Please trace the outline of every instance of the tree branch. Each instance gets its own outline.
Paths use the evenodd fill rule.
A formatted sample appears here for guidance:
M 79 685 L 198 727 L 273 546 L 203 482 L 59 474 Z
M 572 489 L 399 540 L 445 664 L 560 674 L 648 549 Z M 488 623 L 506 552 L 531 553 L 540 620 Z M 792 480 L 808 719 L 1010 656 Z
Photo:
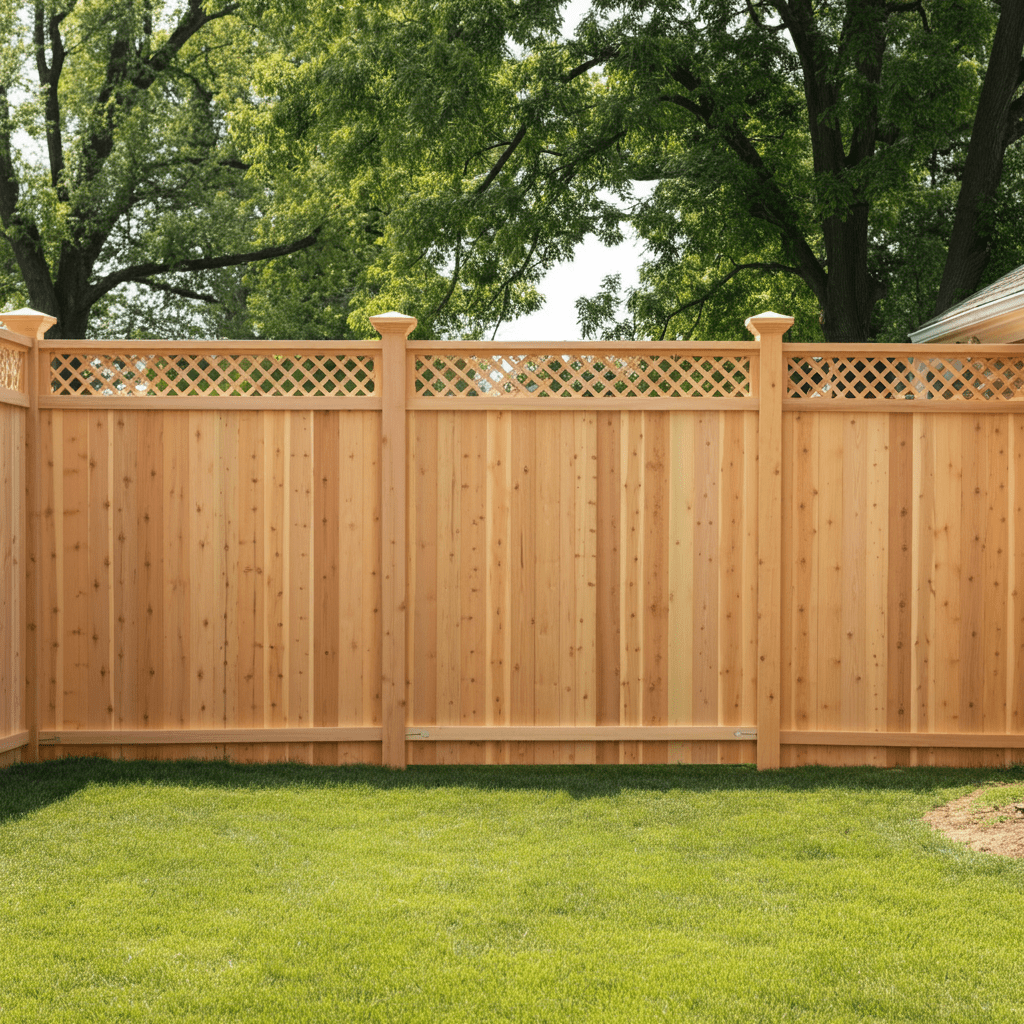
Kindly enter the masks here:
M 1004 139 L 1004 148 L 1010 146 L 1024 136 L 1024 95 L 1016 99 L 1010 106 L 1008 110 L 1006 133 Z
M 150 56 L 136 65 L 133 71 L 129 71 L 129 48 L 127 39 L 116 39 L 111 48 L 103 84 L 93 105 L 94 117 L 93 128 L 83 143 L 83 152 L 89 156 L 83 163 L 82 177 L 86 180 L 93 180 L 113 149 L 114 117 L 116 111 L 130 109 L 133 104 L 132 91 L 144 92 L 154 83 L 160 74 L 166 70 L 188 40 L 207 24 L 233 14 L 241 5 L 237 2 L 229 3 L 219 10 L 209 13 L 204 12 L 201 0 L 189 0 L 188 8 L 167 40 Z
M 760 201 L 748 200 L 748 207 L 752 215 L 768 223 L 777 230 L 799 266 L 798 274 L 823 303 L 827 280 L 826 274 L 810 246 L 797 226 L 797 219 L 786 197 L 777 184 L 753 142 L 734 124 L 724 129 L 711 126 L 715 111 L 712 101 L 704 95 L 699 101 L 682 94 L 661 94 L 660 100 L 678 105 L 700 120 L 708 130 L 721 132 L 725 142 L 741 162 L 756 173 L 763 197 Z M 685 88 L 692 91 L 700 86 L 701 80 L 689 69 L 679 65 L 672 71 L 672 78 Z
M 733 270 L 711 285 L 697 298 L 689 302 L 683 303 L 676 307 L 666 318 L 660 340 L 664 340 L 672 319 L 681 313 L 696 306 L 701 306 L 701 313 L 691 326 L 690 335 L 695 330 L 703 311 L 704 305 L 720 291 L 728 281 L 743 271 L 752 269 L 775 273 L 783 272 L 801 276 L 798 268 L 775 262 L 756 262 L 737 264 L 731 260 L 734 264 Z
M 204 302 L 210 305 L 215 305 L 221 302 L 217 297 L 209 294 L 197 292 L 150 279 L 142 278 L 136 282 L 158 291 Z
M 564 84 L 566 84 L 600 64 L 617 56 L 621 49 L 618 45 L 607 50 L 587 61 L 561 76 L 560 81 Z
M 489 187 L 501 171 L 505 164 L 525 137 L 527 129 L 525 123 L 517 132 L 508 146 L 491 169 L 484 181 L 475 189 L 475 195 L 479 196 Z
M 309 248 L 317 242 L 320 228 L 303 238 L 288 244 L 269 247 L 245 253 L 239 253 L 216 257 L 200 258 L 161 263 L 151 262 L 128 267 L 106 276 L 88 289 L 83 299 L 83 305 L 90 306 L 118 285 L 129 282 L 142 282 L 156 274 L 176 272 L 192 272 L 218 269 L 277 258 Z
M 451 282 L 446 294 L 438 305 L 430 314 L 431 319 L 439 314 L 446 306 L 450 300 L 455 290 L 460 274 L 462 234 L 460 230 L 456 235 L 455 258 L 455 262 Z

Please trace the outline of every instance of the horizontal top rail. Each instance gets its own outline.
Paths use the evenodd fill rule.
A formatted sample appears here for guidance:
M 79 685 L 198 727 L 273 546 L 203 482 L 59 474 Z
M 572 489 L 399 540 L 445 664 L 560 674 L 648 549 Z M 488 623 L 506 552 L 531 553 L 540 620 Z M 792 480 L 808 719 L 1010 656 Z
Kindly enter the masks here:
M 1024 345 L 1012 343 L 966 344 L 875 344 L 828 344 L 793 342 L 785 342 L 782 346 L 783 354 L 790 357 L 797 356 L 815 357 L 820 356 L 849 357 L 871 356 L 880 359 L 898 357 L 910 357 L 916 360 L 926 360 L 944 356 L 954 356 L 958 358 L 971 358 L 975 356 L 998 355 L 1024 360 Z
M 24 336 L 16 333 L 0 325 L 0 343 L 14 347 L 28 350 L 32 348 L 32 341 Z
M 459 352 L 473 352 L 527 354 L 597 354 L 645 352 L 664 352 L 682 354 L 760 352 L 760 343 L 751 341 L 715 341 L 703 342 L 681 341 L 559 341 L 493 342 L 469 340 L 443 341 L 408 340 L 406 347 L 408 352 L 419 354 L 449 354 Z
M 114 351 L 152 354 L 219 354 L 225 352 L 236 354 L 280 354 L 296 352 L 321 354 L 331 352 L 360 354 L 381 352 L 382 342 L 380 338 L 354 341 L 328 340 L 324 341 L 292 340 L 261 341 L 257 340 L 167 340 L 159 339 L 59 340 L 44 339 L 38 346 L 41 352 L 82 353 L 106 354 Z

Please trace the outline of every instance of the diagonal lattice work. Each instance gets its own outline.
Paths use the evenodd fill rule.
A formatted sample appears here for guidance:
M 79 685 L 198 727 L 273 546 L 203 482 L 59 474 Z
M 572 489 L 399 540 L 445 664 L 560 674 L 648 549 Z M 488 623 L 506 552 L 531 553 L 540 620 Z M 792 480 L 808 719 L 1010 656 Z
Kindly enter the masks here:
M 146 397 L 162 396 L 169 397 L 370 397 L 376 390 L 376 363 L 373 354 L 268 355 L 246 354 L 88 354 L 53 354 L 50 363 L 50 391 L 52 395 Z
M 0 341 L 0 387 L 13 391 L 24 391 L 24 376 L 25 354 L 22 350 L 4 345 Z
M 992 355 L 969 357 L 964 358 L 943 355 L 927 356 L 792 356 L 787 359 L 789 398 L 868 398 L 914 400 L 971 400 L 990 401 L 1024 398 L 1024 360 Z
M 743 353 L 706 355 L 654 354 L 597 354 L 545 355 L 500 352 L 493 354 L 420 354 L 416 356 L 413 379 L 414 395 L 420 398 L 490 397 L 545 398 L 751 398 L 750 356 Z

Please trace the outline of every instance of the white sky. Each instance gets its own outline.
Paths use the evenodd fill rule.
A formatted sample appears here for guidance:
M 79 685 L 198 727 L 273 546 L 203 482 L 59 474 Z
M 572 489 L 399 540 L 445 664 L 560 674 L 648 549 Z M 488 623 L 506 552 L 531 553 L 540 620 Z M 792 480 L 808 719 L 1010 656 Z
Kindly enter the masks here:
M 642 259 L 642 247 L 635 239 L 629 238 L 618 247 L 606 247 L 590 234 L 578 248 L 573 261 L 557 265 L 545 277 L 539 288 L 546 300 L 541 311 L 501 325 L 496 335 L 496 341 L 553 341 L 576 340 L 580 338 L 575 301 L 579 296 L 596 294 L 604 277 L 617 272 L 621 278 L 623 292 L 638 283 L 638 267 Z
M 501 325 L 496 335 L 496 341 L 553 341 L 576 340 L 580 337 L 575 302 L 578 297 L 596 294 L 603 278 L 614 273 L 620 274 L 623 292 L 638 283 L 637 269 L 642 258 L 642 248 L 628 232 L 626 241 L 617 247 L 605 247 L 593 236 L 588 236 L 577 249 L 573 261 L 558 265 L 548 273 L 539 288 L 546 300 L 541 311 Z M 563 28 L 570 35 L 590 7 L 588 0 L 569 0 L 563 6 Z M 647 194 L 652 186 L 640 185 L 633 190 L 638 196 Z

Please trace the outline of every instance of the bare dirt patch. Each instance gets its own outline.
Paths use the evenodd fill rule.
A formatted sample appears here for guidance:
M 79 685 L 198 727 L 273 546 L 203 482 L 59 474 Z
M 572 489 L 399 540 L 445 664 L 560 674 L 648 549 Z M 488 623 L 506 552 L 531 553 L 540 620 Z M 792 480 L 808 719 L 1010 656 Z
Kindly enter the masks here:
M 952 839 L 963 843 L 978 851 L 1002 856 L 1020 858 L 1024 857 L 1024 800 L 1020 785 L 1007 784 L 982 787 L 974 792 L 933 810 L 924 816 L 924 820 Z

